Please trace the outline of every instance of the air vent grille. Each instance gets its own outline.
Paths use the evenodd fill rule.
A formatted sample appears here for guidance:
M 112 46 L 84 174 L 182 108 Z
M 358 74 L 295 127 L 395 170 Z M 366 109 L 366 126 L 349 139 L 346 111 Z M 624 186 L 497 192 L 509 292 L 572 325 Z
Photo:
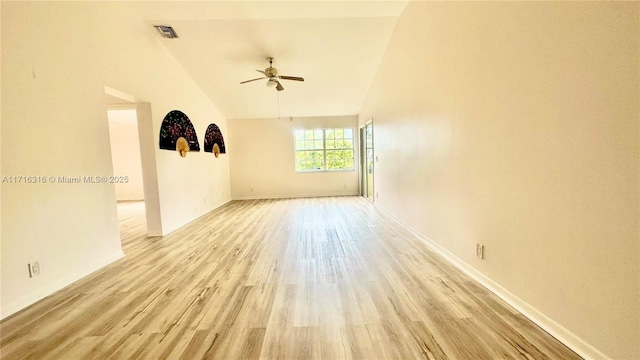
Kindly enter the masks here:
M 178 36 L 174 29 L 170 26 L 162 25 L 156 25 L 154 26 L 163 37 L 171 39 L 178 38 Z

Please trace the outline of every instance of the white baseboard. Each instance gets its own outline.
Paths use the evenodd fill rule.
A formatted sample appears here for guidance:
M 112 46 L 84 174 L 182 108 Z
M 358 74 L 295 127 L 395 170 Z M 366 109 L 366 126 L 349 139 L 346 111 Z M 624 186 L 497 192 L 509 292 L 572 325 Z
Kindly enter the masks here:
M 460 270 L 470 277 L 478 282 L 493 293 L 518 311 L 523 315 L 568 347 L 580 356 L 588 360 L 611 360 L 611 358 L 600 351 L 537 309 L 510 292 L 490 278 L 473 267 L 446 249 L 429 238 L 423 235 L 416 230 L 404 223 L 384 208 L 376 204 L 375 206 L 397 223 L 422 241 L 433 250 L 451 263 Z
M 2 308 L 0 310 L 0 320 L 4 319 L 51 295 L 69 285 L 81 279 L 123 257 L 125 257 L 123 251 L 119 251 L 101 258 L 91 264 L 92 266 L 73 273 L 59 280 L 54 283 L 39 289 L 32 293 L 8 304 L 2 304 Z
M 247 195 L 233 196 L 233 200 L 248 200 L 271 199 L 299 198 L 323 197 L 344 196 L 358 196 L 358 193 L 350 192 L 340 192 L 336 193 L 318 193 L 296 194 L 288 194 L 256 195 Z

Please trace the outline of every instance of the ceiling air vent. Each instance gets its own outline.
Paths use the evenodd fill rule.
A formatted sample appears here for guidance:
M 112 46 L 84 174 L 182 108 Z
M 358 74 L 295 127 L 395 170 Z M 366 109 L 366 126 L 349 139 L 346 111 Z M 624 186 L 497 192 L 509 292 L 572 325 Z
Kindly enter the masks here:
M 170 26 L 160 25 L 156 25 L 154 26 L 163 37 L 171 39 L 178 38 L 178 36 L 174 29 Z

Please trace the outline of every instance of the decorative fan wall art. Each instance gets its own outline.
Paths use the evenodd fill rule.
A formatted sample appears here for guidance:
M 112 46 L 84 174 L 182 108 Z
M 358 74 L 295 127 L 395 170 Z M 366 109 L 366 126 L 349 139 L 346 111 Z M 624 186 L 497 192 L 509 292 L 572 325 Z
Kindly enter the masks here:
M 173 151 L 178 150 L 181 156 L 185 158 L 187 151 L 200 151 L 200 148 L 196 132 L 193 125 L 187 115 L 178 110 L 172 110 L 167 114 L 163 120 L 160 131 L 160 136 L 159 145 L 160 149 L 173 150 Z
M 220 153 L 225 154 L 226 150 L 223 137 L 219 128 L 217 125 L 212 123 L 208 127 L 205 134 L 204 147 L 204 152 L 213 152 L 217 158 Z

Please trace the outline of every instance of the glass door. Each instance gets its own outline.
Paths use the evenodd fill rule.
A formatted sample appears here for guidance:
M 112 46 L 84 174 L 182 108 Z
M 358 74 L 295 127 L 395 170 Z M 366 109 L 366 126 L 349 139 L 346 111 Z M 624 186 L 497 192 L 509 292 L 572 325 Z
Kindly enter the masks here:
M 370 121 L 360 128 L 360 148 L 361 170 L 361 195 L 369 200 L 374 201 L 374 166 L 373 143 L 373 132 L 372 121 Z

